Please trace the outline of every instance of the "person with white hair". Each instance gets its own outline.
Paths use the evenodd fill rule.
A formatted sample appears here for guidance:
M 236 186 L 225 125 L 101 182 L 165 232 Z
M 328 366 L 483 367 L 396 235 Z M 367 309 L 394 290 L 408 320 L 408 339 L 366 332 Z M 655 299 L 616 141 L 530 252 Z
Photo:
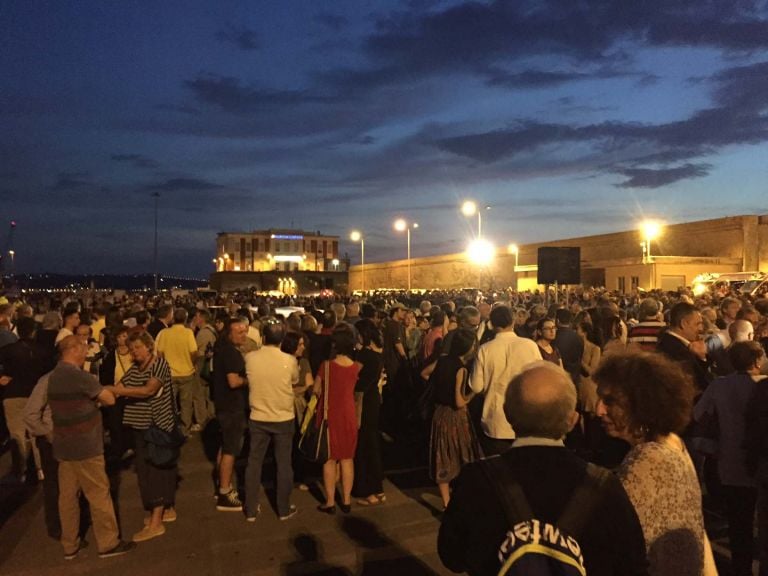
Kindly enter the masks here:
M 646 556 L 642 530 L 637 516 L 617 477 L 603 469 L 587 463 L 564 446 L 563 439 L 578 421 L 576 390 L 567 373 L 555 364 L 540 360 L 528 365 L 511 380 L 506 391 L 505 414 L 517 437 L 512 447 L 502 455 L 466 465 L 455 482 L 455 489 L 441 525 L 438 538 L 438 553 L 444 565 L 454 572 L 466 572 L 471 575 L 496 574 L 512 559 L 510 552 L 516 548 L 515 540 L 524 540 L 523 531 L 510 524 L 507 502 L 513 492 L 515 501 L 522 497 L 532 517 L 524 517 L 520 523 L 541 526 L 543 534 L 553 530 L 576 495 L 589 491 L 589 504 L 579 513 L 578 530 L 567 535 L 579 543 L 574 548 L 589 575 L 646 575 Z

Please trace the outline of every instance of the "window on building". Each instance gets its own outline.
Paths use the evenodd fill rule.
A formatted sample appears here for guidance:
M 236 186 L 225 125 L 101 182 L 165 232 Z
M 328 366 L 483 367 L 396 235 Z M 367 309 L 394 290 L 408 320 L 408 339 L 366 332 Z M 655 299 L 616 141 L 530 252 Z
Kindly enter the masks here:
M 632 276 L 631 279 L 631 287 L 634 291 L 635 290 L 639 287 L 639 276 Z
M 623 293 L 626 292 L 626 277 L 622 276 L 621 276 L 619 277 L 618 278 L 618 290 Z

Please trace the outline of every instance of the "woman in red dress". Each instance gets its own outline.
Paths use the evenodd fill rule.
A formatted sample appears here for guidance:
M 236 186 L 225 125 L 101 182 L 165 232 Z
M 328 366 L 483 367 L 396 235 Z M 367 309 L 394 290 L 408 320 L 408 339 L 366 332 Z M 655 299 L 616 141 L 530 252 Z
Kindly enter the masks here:
M 335 513 L 335 488 L 337 480 L 337 462 L 341 470 L 342 502 L 338 505 L 345 514 L 351 511 L 351 494 L 354 478 L 354 466 L 353 461 L 356 449 L 358 429 L 354 398 L 354 391 L 360 369 L 360 365 L 352 360 L 355 348 L 354 335 L 347 325 L 342 324 L 334 329 L 331 337 L 333 354 L 331 360 L 322 363 L 315 380 L 314 393 L 320 398 L 317 410 L 318 418 L 323 418 L 323 404 L 327 398 L 328 406 L 329 459 L 323 464 L 323 481 L 326 498 L 325 504 L 318 506 L 318 510 L 330 514 Z M 328 367 L 328 384 L 325 380 L 326 363 Z

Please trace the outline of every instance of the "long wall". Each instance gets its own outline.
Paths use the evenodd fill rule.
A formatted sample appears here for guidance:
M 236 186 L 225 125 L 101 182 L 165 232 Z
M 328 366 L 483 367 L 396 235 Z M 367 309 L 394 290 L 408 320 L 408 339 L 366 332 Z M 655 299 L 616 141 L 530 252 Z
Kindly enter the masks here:
M 614 280 L 618 273 L 613 268 L 633 266 L 636 274 L 649 278 L 653 287 L 661 287 L 661 272 L 650 274 L 642 269 L 641 233 L 636 229 L 622 232 L 523 245 L 519 246 L 518 273 L 515 272 L 515 256 L 511 254 L 499 254 L 491 266 L 481 269 L 468 262 L 463 253 L 411 259 L 411 288 L 457 288 L 474 286 L 500 288 L 517 285 L 518 280 L 535 277 L 538 248 L 544 246 L 577 246 L 581 248 L 582 280 L 588 283 L 597 283 L 599 278 L 610 288 L 615 289 Z M 696 273 L 756 270 L 768 271 L 768 216 L 746 215 L 665 226 L 659 239 L 652 241 L 651 256 L 691 257 L 690 266 L 677 261 L 678 274 L 685 276 L 688 284 Z M 407 284 L 407 260 L 365 264 L 365 289 L 384 288 L 405 288 Z M 358 264 L 349 269 L 349 285 L 354 291 L 361 288 L 361 268 Z M 624 273 L 633 275 L 633 271 L 624 269 Z

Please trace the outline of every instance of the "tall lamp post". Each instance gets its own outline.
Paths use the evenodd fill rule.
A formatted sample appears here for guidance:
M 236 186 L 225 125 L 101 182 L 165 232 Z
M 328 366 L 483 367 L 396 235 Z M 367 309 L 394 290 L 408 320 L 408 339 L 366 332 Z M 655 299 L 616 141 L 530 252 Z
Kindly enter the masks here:
M 461 211 L 464 216 L 469 217 L 473 216 L 477 213 L 477 237 L 478 239 L 482 237 L 482 210 L 478 206 L 476 202 L 472 200 L 464 201 L 461 207 Z M 484 206 L 483 209 L 490 210 L 490 206 Z
M 515 269 L 518 267 L 519 263 L 519 248 L 517 244 L 512 243 L 507 246 L 508 253 L 516 255 L 515 256 Z
M 661 225 L 659 222 L 652 220 L 646 220 L 640 223 L 641 232 L 643 236 L 644 262 L 646 264 L 653 264 L 653 259 L 651 255 L 651 246 L 652 240 L 656 239 L 660 235 L 661 229 Z M 651 270 L 650 289 L 655 288 L 655 271 L 652 267 Z
M 407 273 L 408 277 L 407 288 L 410 293 L 411 289 L 411 228 L 415 229 L 419 227 L 418 223 L 413 223 L 409 224 L 405 219 L 399 218 L 394 223 L 394 227 L 396 231 L 401 232 L 405 231 L 407 236 Z
M 360 242 L 361 248 L 361 292 L 365 292 L 364 275 L 364 268 L 365 264 L 364 257 L 365 253 L 364 248 L 364 238 L 360 231 L 355 230 L 350 233 L 350 239 L 354 242 Z
M 160 196 L 160 193 L 156 191 L 151 194 L 154 199 L 154 289 L 156 293 L 158 290 L 158 204 Z

